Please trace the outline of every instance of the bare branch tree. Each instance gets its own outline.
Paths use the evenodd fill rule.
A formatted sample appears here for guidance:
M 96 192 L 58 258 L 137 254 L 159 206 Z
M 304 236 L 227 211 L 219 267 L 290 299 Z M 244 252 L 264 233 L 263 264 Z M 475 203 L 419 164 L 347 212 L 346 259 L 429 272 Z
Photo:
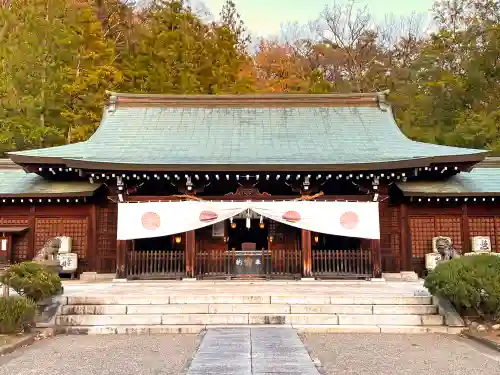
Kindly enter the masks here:
M 331 61 L 330 67 L 337 71 L 330 73 L 331 77 L 336 77 L 340 76 L 350 82 L 352 90 L 359 92 L 371 89 L 364 84 L 364 77 L 379 57 L 377 45 L 378 32 L 374 18 L 368 10 L 367 6 L 358 7 L 358 0 L 350 0 L 346 3 L 335 2 L 331 7 L 326 7 L 316 22 L 316 29 L 322 44 L 330 49 L 330 54 L 337 61 Z

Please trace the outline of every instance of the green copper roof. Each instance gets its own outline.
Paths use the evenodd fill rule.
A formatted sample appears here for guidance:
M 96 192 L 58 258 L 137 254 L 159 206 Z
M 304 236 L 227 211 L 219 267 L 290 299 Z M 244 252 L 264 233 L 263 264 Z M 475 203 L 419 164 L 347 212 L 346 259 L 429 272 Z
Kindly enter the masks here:
M 462 172 L 446 180 L 436 181 L 422 181 L 399 183 L 397 185 L 402 191 L 405 196 L 444 196 L 467 195 L 471 196 L 494 195 L 500 195 L 500 168 L 493 168 L 476 168 L 470 172 Z
M 40 197 L 38 196 L 63 197 L 90 196 L 102 185 L 88 182 L 73 181 L 69 182 L 49 181 L 38 175 L 33 173 L 26 173 L 21 170 L 0 170 L 0 197 Z
M 477 162 L 484 158 L 486 151 L 443 146 L 416 142 L 405 137 L 395 122 L 390 108 L 372 104 L 360 105 L 340 104 L 333 106 L 318 104 L 307 106 L 300 105 L 300 100 L 282 105 L 258 106 L 249 101 L 238 104 L 238 96 L 227 106 L 217 106 L 217 99 L 210 99 L 211 103 L 197 106 L 196 101 L 180 107 L 170 104 L 152 105 L 145 100 L 135 105 L 120 104 L 120 99 L 105 110 L 100 127 L 88 141 L 59 147 L 11 153 L 11 158 L 18 163 L 61 163 L 71 166 L 86 168 L 81 162 L 113 165 L 102 169 L 124 169 L 125 165 L 154 166 L 173 169 L 185 168 L 210 170 L 210 166 L 227 166 L 244 170 L 246 166 L 261 166 L 265 165 L 286 166 L 297 170 L 304 166 L 325 167 L 339 165 L 355 169 L 357 165 L 363 169 L 378 168 L 373 164 L 386 164 L 405 162 L 411 167 L 423 166 L 438 162 Z

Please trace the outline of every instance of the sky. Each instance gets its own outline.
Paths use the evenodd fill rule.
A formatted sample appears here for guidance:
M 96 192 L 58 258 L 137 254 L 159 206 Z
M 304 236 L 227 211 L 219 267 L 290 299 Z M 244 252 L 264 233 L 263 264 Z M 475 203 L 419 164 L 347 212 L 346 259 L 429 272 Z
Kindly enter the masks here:
M 316 19 L 325 6 L 333 4 L 334 0 L 233 0 L 236 5 L 237 9 L 250 32 L 254 35 L 263 37 L 279 35 L 282 24 L 297 22 L 305 25 L 308 21 Z M 383 19 L 386 14 L 392 13 L 396 15 L 407 15 L 413 12 L 423 13 L 427 13 L 432 6 L 433 0 L 359 0 L 360 6 L 368 5 L 370 12 L 377 18 Z M 218 15 L 226 0 L 202 0 L 205 5 L 213 15 Z M 335 0 L 339 2 L 343 0 Z

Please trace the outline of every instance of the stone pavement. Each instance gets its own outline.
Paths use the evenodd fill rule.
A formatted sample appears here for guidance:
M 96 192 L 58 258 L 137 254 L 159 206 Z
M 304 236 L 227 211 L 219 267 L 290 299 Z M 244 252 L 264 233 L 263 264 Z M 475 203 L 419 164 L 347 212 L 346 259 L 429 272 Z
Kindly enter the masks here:
M 319 373 L 294 329 L 281 328 L 224 328 L 208 330 L 188 370 L 187 375 L 264 375 L 268 374 L 309 375 L 319 375 Z

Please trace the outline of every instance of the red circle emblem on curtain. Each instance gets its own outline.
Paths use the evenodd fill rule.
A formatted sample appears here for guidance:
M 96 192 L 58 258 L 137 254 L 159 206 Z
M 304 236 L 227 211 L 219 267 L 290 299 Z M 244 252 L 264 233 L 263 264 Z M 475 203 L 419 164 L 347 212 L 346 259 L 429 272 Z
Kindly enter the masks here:
M 142 215 L 141 220 L 142 225 L 145 229 L 154 231 L 154 230 L 158 229 L 161 225 L 161 219 L 159 215 L 157 213 L 153 212 L 147 212 Z
M 219 217 L 218 216 L 215 212 L 209 211 L 203 211 L 200 213 L 199 220 L 202 222 L 206 222 L 215 220 Z
M 346 211 L 340 218 L 340 225 L 345 229 L 353 229 L 357 227 L 359 223 L 359 219 L 358 215 L 354 212 L 350 211 Z
M 301 219 L 301 217 L 299 213 L 295 211 L 288 211 L 283 214 L 282 218 L 287 221 L 292 222 L 299 222 Z

